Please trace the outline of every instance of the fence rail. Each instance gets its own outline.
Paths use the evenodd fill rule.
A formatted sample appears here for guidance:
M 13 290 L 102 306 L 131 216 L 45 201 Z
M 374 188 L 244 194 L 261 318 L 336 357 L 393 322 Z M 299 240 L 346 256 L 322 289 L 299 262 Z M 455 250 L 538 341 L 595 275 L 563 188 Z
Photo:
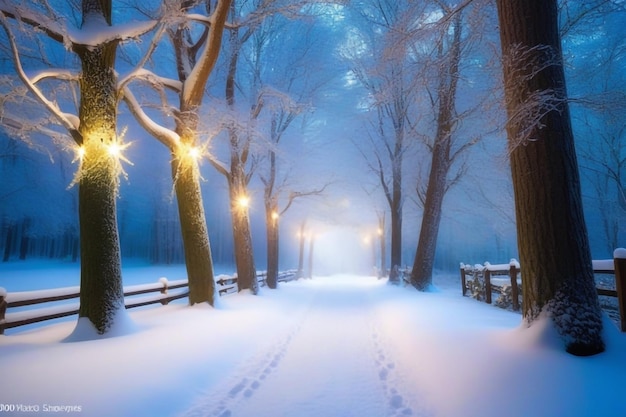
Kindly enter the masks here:
M 79 310 L 79 302 L 75 302 L 47 307 L 24 309 L 22 307 L 32 306 L 78 299 L 80 295 L 80 286 L 54 289 L 7 293 L 4 289 L 0 287 L 0 334 L 4 334 L 5 329 L 7 329 L 78 314 Z M 166 305 L 175 300 L 184 298 L 189 296 L 188 283 L 187 279 L 170 281 L 165 278 L 160 278 L 157 282 L 124 287 L 124 299 L 126 309 L 134 308 L 158 303 Z M 216 292 L 221 296 L 237 292 L 237 276 L 217 276 L 216 285 Z M 297 275 L 296 270 L 289 270 L 278 273 L 278 282 L 285 282 L 295 279 Z M 257 279 L 260 286 L 265 286 L 266 272 L 258 272 Z
M 519 264 L 514 258 L 509 264 L 492 265 L 487 262 L 482 265 L 468 265 L 461 263 L 460 268 L 462 293 L 464 297 L 469 290 L 475 290 L 476 283 L 482 281 L 484 287 L 480 292 L 484 292 L 485 302 L 492 304 L 492 291 L 497 290 L 504 294 L 504 286 L 510 286 L 510 295 L 512 308 L 517 311 L 520 307 L 519 300 L 521 294 L 520 287 L 522 276 Z M 614 276 L 615 284 L 615 289 L 611 289 L 599 287 L 596 288 L 598 295 L 613 297 L 617 298 L 618 310 L 621 331 L 626 333 L 626 249 L 615 249 L 613 260 L 593 260 L 593 270 L 595 274 L 609 274 Z M 494 283 L 494 278 L 506 276 L 504 284 Z

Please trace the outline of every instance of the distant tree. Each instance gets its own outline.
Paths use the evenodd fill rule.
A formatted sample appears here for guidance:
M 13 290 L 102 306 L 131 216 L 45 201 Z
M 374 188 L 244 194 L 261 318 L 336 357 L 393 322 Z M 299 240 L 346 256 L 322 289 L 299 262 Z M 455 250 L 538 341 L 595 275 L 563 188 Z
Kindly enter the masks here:
M 81 269 L 81 287 L 79 316 L 88 318 L 100 334 L 106 333 L 114 323 L 118 311 L 124 308 L 119 240 L 116 215 L 116 199 L 119 185 L 120 163 L 120 153 L 124 146 L 117 134 L 117 78 L 114 68 L 117 46 L 122 41 L 140 35 L 153 27 L 153 23 L 116 28 L 112 31 L 112 0 L 82 0 L 81 5 L 82 20 L 77 28 L 72 28 L 68 18 L 62 16 L 46 1 L 31 4 L 27 7 L 18 7 L 14 2 L 0 1 L 0 24 L 5 31 L 13 56 L 13 60 L 17 74 L 30 93 L 37 98 L 74 141 L 80 161 L 80 167 L 76 178 L 79 188 L 79 206 Z M 35 29 L 38 34 L 64 46 L 78 57 L 82 70 L 78 73 L 69 70 L 50 71 L 47 67 L 40 72 L 28 73 L 22 66 L 22 52 L 15 35 L 15 31 L 28 26 Z M 58 102 L 49 99 L 39 85 L 47 79 L 66 80 L 79 83 L 80 89 L 78 116 L 62 110 Z M 19 121 L 26 127 L 27 121 Z M 11 25 L 9 19 L 14 21 L 16 25 Z M 94 38 L 94 32 L 101 35 Z
M 302 191 L 295 181 L 290 181 L 290 174 L 280 167 L 286 162 L 280 156 L 281 145 L 290 126 L 310 107 L 309 103 L 319 85 L 312 80 L 314 75 L 310 69 L 312 63 L 311 50 L 311 32 L 306 22 L 298 21 L 289 28 L 287 19 L 280 15 L 272 15 L 265 18 L 253 37 L 249 53 L 250 73 L 257 90 L 261 90 L 265 109 L 262 122 L 265 127 L 260 133 L 267 142 L 265 156 L 261 150 L 258 156 L 258 175 L 263 185 L 266 223 L 267 261 L 266 282 L 269 288 L 277 288 L 277 282 L 279 263 L 279 221 L 297 199 L 319 195 L 325 190 L 326 185 Z M 296 42 L 293 47 L 285 48 L 291 42 Z M 273 62 L 269 67 L 266 62 Z M 297 162 L 301 157 L 295 156 Z
M 595 286 L 587 233 L 583 215 L 576 156 L 568 106 L 558 23 L 557 1 L 553 0 L 497 0 L 502 53 L 505 95 L 508 118 L 507 129 L 515 198 L 519 250 L 523 279 L 523 314 L 525 322 L 531 327 L 543 312 L 547 315 L 562 338 L 566 351 L 576 355 L 592 355 L 603 351 L 602 320 Z
M 369 38 L 361 32 L 361 36 L 351 48 L 346 48 L 343 54 L 352 64 L 352 74 L 366 90 L 368 97 L 365 101 L 375 117 L 369 122 L 367 139 L 369 146 L 359 142 L 356 146 L 367 161 L 371 171 L 375 174 L 382 189 L 390 211 L 390 231 L 391 237 L 389 282 L 399 284 L 400 278 L 398 273 L 402 260 L 403 173 L 403 163 L 415 135 L 414 125 L 411 116 L 418 113 L 412 111 L 418 87 L 411 77 L 417 69 L 408 53 L 410 46 L 412 30 L 421 5 L 405 1 L 373 0 L 359 5 L 359 12 L 368 26 L 376 28 Z
M 586 2 L 565 1 L 560 3 L 561 36 L 563 40 L 564 58 L 567 68 L 569 99 L 571 105 L 574 133 L 577 139 L 577 148 L 583 181 L 582 190 L 590 238 L 593 252 L 601 249 L 602 256 L 609 256 L 624 238 L 624 228 L 620 227 L 626 218 L 626 155 L 624 145 L 626 130 L 623 120 L 626 109 L 626 39 L 614 28 L 623 24 L 624 5 L 610 0 L 593 0 Z
M 309 1 L 284 2 L 277 0 L 267 0 L 241 1 L 233 0 L 231 4 L 230 21 L 228 25 L 228 41 L 225 48 L 226 66 L 226 80 L 224 86 L 224 97 L 232 119 L 226 126 L 227 145 L 229 154 L 227 163 L 213 157 L 208 158 L 216 169 L 227 179 L 231 208 L 235 261 L 237 270 L 239 290 L 249 289 L 254 293 L 258 293 L 258 286 L 250 225 L 248 201 L 250 197 L 249 185 L 257 167 L 257 159 L 253 146 L 258 137 L 257 126 L 262 112 L 266 104 L 267 95 L 273 95 L 272 90 L 264 87 L 259 68 L 263 45 L 259 45 L 258 40 L 277 34 L 262 31 L 266 21 L 279 14 L 296 15 Z M 277 224 L 270 211 L 269 225 Z M 252 64 L 241 71 L 242 62 Z
M 214 304 L 215 288 L 212 257 L 201 192 L 199 164 L 206 147 L 200 143 L 200 108 L 203 102 L 206 85 L 219 56 L 223 31 L 230 8 L 230 0 L 219 0 L 214 3 L 209 0 L 181 1 L 170 3 L 162 12 L 167 23 L 171 23 L 167 30 L 174 52 L 178 80 L 168 79 L 146 69 L 145 64 L 151 57 L 160 39 L 157 34 L 144 58 L 126 78 L 120 81 L 125 102 L 141 126 L 169 149 L 172 155 L 171 169 L 178 206 L 190 293 L 189 300 L 191 305 L 204 302 Z M 160 105 L 164 114 L 174 118 L 175 127 L 170 129 L 156 123 L 144 110 L 127 84 L 135 80 L 142 81 L 153 88 L 164 102 Z M 166 98 L 168 90 L 178 97 L 178 107 L 173 107 Z M 207 16 L 194 13 L 192 8 L 203 5 Z M 194 38 L 193 22 L 201 26 L 200 35 Z

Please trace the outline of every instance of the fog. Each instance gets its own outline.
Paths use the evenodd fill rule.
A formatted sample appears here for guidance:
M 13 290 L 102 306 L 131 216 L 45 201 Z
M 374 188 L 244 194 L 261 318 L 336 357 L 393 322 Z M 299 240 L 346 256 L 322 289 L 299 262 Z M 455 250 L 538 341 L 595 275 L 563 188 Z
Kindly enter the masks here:
M 371 271 L 378 256 L 379 243 L 374 244 L 380 212 L 389 220 L 389 207 L 373 158 L 383 138 L 371 95 L 355 74 L 362 65 L 368 74 L 380 72 L 387 56 L 375 38 L 383 31 L 375 25 L 371 9 L 363 4 L 302 9 L 300 17 L 275 15 L 260 62 L 255 62 L 253 47 L 242 50 L 246 57 L 237 72 L 238 114 L 225 110 L 223 92 L 227 63 L 221 59 L 210 80 L 202 113 L 202 137 L 212 157 L 228 161 L 227 135 L 223 131 L 226 116 L 242 122 L 255 138 L 251 149 L 257 164 L 250 183 L 250 217 L 257 269 L 265 268 L 265 212 L 262 180 L 268 148 L 276 150 L 280 179 L 286 190 L 279 203 L 284 207 L 289 192 L 325 189 L 322 193 L 296 200 L 280 219 L 281 268 L 294 268 L 298 261 L 298 232 L 304 223 L 307 233 L 314 234 L 314 268 L 318 274 Z M 455 270 L 459 263 L 505 262 L 517 257 L 514 212 L 499 81 L 500 69 L 493 5 L 479 2 L 464 14 L 464 48 L 457 104 L 460 125 L 454 135 L 459 140 L 477 140 L 453 165 L 449 178 L 438 241 L 435 269 Z M 601 137 L 611 137 L 620 146 L 625 137 L 623 119 L 613 115 L 624 107 L 624 62 L 623 9 L 590 12 L 564 29 L 564 49 L 570 93 L 577 98 L 596 97 L 605 93 L 620 100 L 607 111 L 607 105 L 584 107 L 584 99 L 571 105 L 579 155 L 587 223 L 594 258 L 610 257 L 612 247 L 626 245 L 623 227 L 624 214 L 622 149 L 617 149 L 617 165 L 593 143 Z M 73 149 L 41 132 L 22 136 L 5 126 L 0 136 L 0 251 L 8 262 L 16 262 L 22 253 L 26 258 L 56 258 L 71 260 L 77 237 L 77 187 L 71 181 L 78 167 Z M 118 200 L 118 220 L 123 256 L 158 263 L 183 262 L 177 209 L 173 192 L 169 150 L 139 127 L 126 107 L 120 103 L 118 126 L 129 145 Z M 403 156 L 403 235 L 402 264 L 412 265 L 421 222 L 421 204 L 416 189 L 424 187 L 430 163 L 427 138 L 433 135 L 435 114 L 427 102 L 433 83 L 424 74 L 433 69 L 424 63 L 431 50 L 432 32 L 415 40 L 406 68 L 415 84 L 409 118 L 413 131 Z M 203 198 L 214 260 L 217 265 L 234 265 L 227 182 L 206 159 L 201 164 Z M 303 106 L 277 146 L 269 142 L 270 117 L 260 117 L 253 126 L 246 118 L 253 90 L 260 88 L 251 77 L 253 69 L 260 66 L 265 88 L 274 91 L 266 106 L 274 111 L 288 101 Z M 24 58 L 34 68 L 66 66 L 76 69 L 77 64 L 59 48 L 51 46 L 46 61 Z M 137 61 L 150 35 L 141 43 L 125 42 L 117 65 L 121 74 Z M 3 95 L 14 89 L 16 73 L 7 49 L 0 50 Z M 164 45 L 150 69 L 174 76 L 171 51 Z M 2 104 L 5 117 L 23 108 L 40 117 L 45 113 L 39 105 L 25 100 L 17 106 Z M 431 4 L 414 19 L 425 27 L 438 19 Z M 119 22 L 140 19 L 126 3 L 114 11 Z M 72 106 L 73 89 L 62 90 L 53 84 L 46 90 Z M 22 32 L 19 37 L 26 45 L 37 45 L 30 35 Z M 148 103 L 153 94 L 142 87 L 137 90 Z M 574 14 L 575 5 L 564 2 L 564 10 Z M 388 227 L 384 239 L 389 245 Z

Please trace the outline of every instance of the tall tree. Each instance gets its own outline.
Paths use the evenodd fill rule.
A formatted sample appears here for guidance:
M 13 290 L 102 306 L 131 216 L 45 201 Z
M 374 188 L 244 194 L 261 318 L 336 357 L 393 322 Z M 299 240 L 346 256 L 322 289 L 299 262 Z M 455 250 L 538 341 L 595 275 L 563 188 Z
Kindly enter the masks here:
M 357 145 L 378 179 L 390 211 L 390 231 L 391 237 L 389 282 L 400 283 L 399 270 L 402 260 L 403 172 L 403 163 L 415 132 L 409 118 L 417 89 L 417 84 L 413 82 L 410 76 L 415 68 L 408 53 L 410 46 L 411 35 L 419 5 L 404 1 L 374 0 L 362 4 L 360 11 L 367 25 L 377 27 L 370 39 L 363 37 L 359 46 L 346 51 L 345 55 L 353 64 L 352 72 L 356 78 L 365 88 L 369 97 L 367 101 L 376 116 L 370 123 L 368 138 L 372 149 L 365 149 L 361 143 Z
M 190 294 L 189 301 L 191 305 L 204 302 L 214 304 L 215 288 L 212 257 L 201 192 L 199 162 L 205 149 L 199 142 L 199 113 L 208 79 L 214 68 L 220 52 L 223 31 L 230 7 L 230 0 L 218 0 L 213 8 L 210 0 L 181 1 L 170 4 L 163 12 L 165 19 L 172 19 L 173 26 L 167 29 L 175 54 L 178 80 L 167 79 L 147 70 L 144 65 L 151 56 L 159 40 L 157 35 L 144 58 L 120 83 L 124 88 L 124 98 L 129 108 L 143 128 L 168 148 L 172 155 L 171 169 L 178 206 Z M 174 113 L 174 130 L 157 124 L 144 111 L 127 85 L 131 80 L 141 80 L 152 86 L 164 98 L 166 90 L 175 92 L 179 101 L 178 107 Z M 194 39 L 191 26 L 194 22 L 204 27 L 198 39 Z M 207 16 L 192 13 L 192 8 L 204 4 Z M 162 107 L 166 115 L 173 115 L 169 103 L 164 103 Z
M 118 311 L 124 309 L 120 249 L 116 215 L 116 199 L 119 185 L 120 163 L 120 152 L 124 146 L 117 134 L 117 76 L 114 68 L 117 46 L 121 41 L 138 36 L 151 28 L 154 23 L 112 28 L 112 0 L 82 0 L 82 19 L 78 28 L 71 28 L 68 23 L 69 19 L 61 17 L 47 2 L 25 8 L 18 7 L 12 2 L 0 1 L 0 23 L 6 32 L 12 51 L 17 74 L 28 89 L 66 130 L 74 141 L 80 160 L 79 171 L 76 178 L 79 188 L 79 210 L 81 266 L 80 317 L 85 317 L 92 323 L 100 334 L 107 332 L 115 322 Z M 81 65 L 80 73 L 65 70 L 47 70 L 27 74 L 22 65 L 19 46 L 8 18 L 34 28 L 49 40 L 60 43 L 77 55 Z M 59 103 L 48 98 L 37 84 L 46 79 L 68 80 L 77 82 L 81 90 L 77 116 L 63 111 Z
M 603 351 L 602 320 L 595 286 L 587 233 L 582 208 L 579 177 L 568 105 L 558 23 L 557 0 L 497 0 L 503 67 L 506 106 L 508 117 L 507 130 L 515 199 L 520 260 L 524 276 L 523 285 L 524 300 L 523 315 L 526 323 L 531 327 L 543 313 L 547 315 L 562 338 L 566 351 L 576 355 L 592 355 Z
M 435 132 L 432 141 L 426 143 L 430 154 L 430 169 L 426 186 L 423 191 L 418 184 L 418 195 L 423 206 L 423 211 L 418 243 L 411 274 L 411 284 L 420 290 L 426 290 L 432 283 L 432 277 L 439 231 L 442 215 L 442 208 L 445 195 L 451 186 L 455 184 L 464 174 L 464 167 L 459 168 L 454 176 L 450 178 L 453 165 L 466 150 L 478 142 L 477 138 L 458 138 L 456 131 L 462 120 L 471 110 L 464 111 L 461 115 L 457 110 L 457 98 L 458 84 L 461 77 L 461 65 L 463 45 L 467 42 L 467 36 L 463 38 L 463 10 L 449 7 L 438 1 L 442 16 L 437 26 L 438 40 L 436 44 L 435 60 L 437 85 L 433 94 L 432 105 L 435 116 Z
M 289 20 L 279 14 L 267 17 L 253 38 L 250 54 L 252 58 L 247 60 L 252 66 L 250 73 L 262 92 L 265 105 L 265 128 L 262 133 L 267 142 L 267 152 L 259 158 L 259 177 L 263 185 L 266 223 L 267 261 L 266 283 L 269 288 L 277 288 L 277 283 L 279 264 L 279 238 L 280 220 L 297 199 L 321 194 L 327 186 L 302 191 L 290 178 L 289 172 L 284 168 L 285 160 L 280 157 L 281 146 L 291 125 L 310 107 L 308 103 L 312 98 L 320 83 L 316 83 L 310 69 L 312 62 L 311 52 L 312 46 L 311 27 L 304 22 L 297 21 L 289 27 Z M 293 159 L 299 160 L 298 155 L 293 155 Z M 267 61 L 274 64 L 268 66 Z M 286 35 L 287 30 L 291 35 Z

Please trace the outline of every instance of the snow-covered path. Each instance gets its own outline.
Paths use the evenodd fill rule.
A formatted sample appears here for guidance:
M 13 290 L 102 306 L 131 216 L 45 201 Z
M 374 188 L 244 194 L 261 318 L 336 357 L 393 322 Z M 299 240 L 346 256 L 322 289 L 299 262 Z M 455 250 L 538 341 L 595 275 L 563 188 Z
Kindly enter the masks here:
M 0 337 L 0 406 L 30 405 L 42 412 L 29 415 L 47 415 L 43 407 L 77 407 L 83 416 L 228 417 L 399 417 L 403 416 L 426 417 L 563 417 L 625 417 L 626 407 L 622 392 L 626 382 L 626 337 L 607 321 L 607 352 L 591 358 L 578 358 L 565 354 L 558 338 L 540 325 L 527 329 L 520 328 L 520 315 L 460 296 L 456 279 L 438 279 L 440 292 L 422 294 L 410 288 L 392 287 L 374 277 L 332 276 L 282 284 L 278 290 L 263 289 L 258 296 L 244 293 L 223 298 L 216 308 L 175 304 L 131 311 L 132 324 L 125 335 L 81 342 L 66 342 L 75 325 L 73 320 Z M 16 411 L 0 415 L 24 415 Z
M 377 319 L 378 305 L 373 293 L 380 285 L 372 285 L 371 279 L 337 278 L 333 281 L 322 281 L 317 285 L 312 285 L 315 294 L 283 335 L 236 370 L 217 389 L 206 391 L 185 415 L 227 417 L 259 415 L 259 410 L 263 410 L 263 415 L 276 416 L 316 417 L 320 416 L 367 417 L 418 415 L 405 394 L 415 391 L 415 387 L 406 387 L 399 383 L 397 358 L 390 356 L 388 345 L 393 342 L 380 333 Z

